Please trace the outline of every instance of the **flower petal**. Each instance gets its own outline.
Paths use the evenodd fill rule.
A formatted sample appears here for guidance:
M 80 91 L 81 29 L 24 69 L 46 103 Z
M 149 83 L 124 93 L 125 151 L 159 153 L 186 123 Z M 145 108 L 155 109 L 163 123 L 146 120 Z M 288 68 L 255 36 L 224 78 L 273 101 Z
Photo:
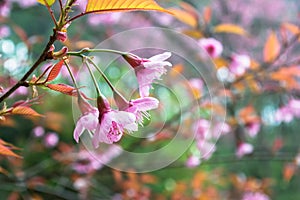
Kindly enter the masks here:
M 159 54 L 154 56 L 148 59 L 151 61 L 163 61 L 167 59 L 172 56 L 171 52 L 164 52 L 163 54 Z
M 79 120 L 81 119 L 79 119 L 76 124 L 76 126 L 74 130 L 73 135 L 74 138 L 77 143 L 79 142 L 79 138 L 83 132 L 84 130 L 84 128 L 81 121 Z
M 135 100 L 130 101 L 132 102 L 134 107 L 136 107 L 138 111 L 146 111 L 150 110 L 155 109 L 158 107 L 159 103 L 159 102 L 156 98 L 150 97 L 146 97 L 142 98 L 139 98 Z

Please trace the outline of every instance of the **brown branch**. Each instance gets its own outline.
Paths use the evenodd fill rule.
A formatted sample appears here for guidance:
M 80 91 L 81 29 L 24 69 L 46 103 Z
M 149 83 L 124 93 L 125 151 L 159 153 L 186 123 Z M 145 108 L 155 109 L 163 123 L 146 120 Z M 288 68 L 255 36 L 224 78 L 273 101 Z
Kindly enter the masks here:
M 38 59 L 33 65 L 21 79 L 10 89 L 4 94 L 0 97 L 0 104 L 16 90 L 20 87 L 23 86 L 29 87 L 26 81 L 30 75 L 34 72 L 41 63 L 48 59 L 48 51 L 50 50 L 51 46 L 55 41 L 57 36 L 55 30 L 52 36 L 51 36 L 45 48 L 42 53 Z

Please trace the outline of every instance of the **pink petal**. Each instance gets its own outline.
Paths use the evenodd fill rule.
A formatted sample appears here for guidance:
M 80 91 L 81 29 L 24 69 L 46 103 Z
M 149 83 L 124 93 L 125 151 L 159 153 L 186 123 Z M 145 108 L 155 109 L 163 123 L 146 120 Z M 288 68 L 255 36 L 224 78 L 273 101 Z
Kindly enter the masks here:
M 151 58 L 148 59 L 151 61 L 163 61 L 171 57 L 172 54 L 169 52 L 164 52 L 163 54 L 159 54 L 151 57 Z
M 159 102 L 156 98 L 150 97 L 143 97 L 145 98 L 141 98 L 134 100 L 130 101 L 132 102 L 134 107 L 138 107 L 136 108 L 140 111 L 146 111 L 150 110 L 155 109 L 158 107 L 159 103 Z

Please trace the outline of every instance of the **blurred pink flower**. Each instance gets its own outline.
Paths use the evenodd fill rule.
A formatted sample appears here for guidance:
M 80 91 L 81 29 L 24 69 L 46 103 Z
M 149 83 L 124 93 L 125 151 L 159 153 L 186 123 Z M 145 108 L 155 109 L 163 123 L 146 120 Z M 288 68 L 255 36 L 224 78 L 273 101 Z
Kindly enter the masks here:
M 15 0 L 15 2 L 16 2 L 21 6 L 19 7 L 26 8 L 30 7 L 36 5 L 37 5 L 37 0 Z
M 288 123 L 292 121 L 294 117 L 292 112 L 291 111 L 289 107 L 285 106 L 280 108 L 276 111 L 275 116 L 275 120 L 278 122 L 283 122 Z
M 0 1 L 0 16 L 3 17 L 8 17 L 10 15 L 11 7 L 11 2 L 7 1 L 9 0 L 3 0 L 5 1 Z
M 197 121 L 194 125 L 193 129 L 195 133 L 195 139 L 198 140 L 203 140 L 208 136 L 208 132 L 210 127 L 210 122 L 208 120 L 204 119 L 201 119 Z
M 254 122 L 256 121 L 249 123 L 245 125 L 247 131 L 250 137 L 252 137 L 252 138 L 256 136 L 260 130 L 260 128 L 261 126 L 259 122 Z
M 229 67 L 230 72 L 238 76 L 240 76 L 244 74 L 248 68 L 250 68 L 251 61 L 249 56 L 245 55 L 244 55 L 235 54 L 231 56 L 231 61 Z
M 10 33 L 10 28 L 8 26 L 4 25 L 2 26 L 0 26 L 0 38 L 4 38 L 9 36 L 11 32 Z
M 199 150 L 201 154 L 201 158 L 205 159 L 203 160 L 208 160 L 216 150 L 215 144 L 211 142 L 207 141 L 197 141 L 197 147 Z
M 107 14 L 93 15 L 89 16 L 88 21 L 88 23 L 92 26 L 97 26 L 102 24 L 106 25 L 110 25 L 118 23 L 118 22 L 121 18 L 122 17 L 122 13 L 105 13 Z
M 168 66 L 170 67 L 173 65 L 169 62 L 165 61 L 167 59 L 172 56 L 170 52 L 165 52 L 165 53 L 157 55 L 154 56 L 148 59 L 138 57 L 138 56 L 131 54 L 129 54 L 123 55 L 124 59 L 134 68 L 137 78 L 139 84 L 139 88 L 140 96 L 143 97 L 149 96 L 149 91 L 151 87 L 152 82 L 156 79 L 160 79 L 160 77 L 168 71 L 164 68 Z
M 45 131 L 43 127 L 42 126 L 38 126 L 36 127 L 32 130 L 32 131 L 35 137 L 42 137 L 45 133 Z
M 270 198 L 266 195 L 264 193 L 256 192 L 247 192 L 243 195 L 242 200 L 270 200 Z
M 190 155 L 192 156 L 189 156 L 185 164 L 187 166 L 185 167 L 192 168 L 196 167 L 200 165 L 201 161 L 199 157 L 194 155 Z
M 243 157 L 244 155 L 251 154 L 253 151 L 253 146 L 251 144 L 242 142 L 243 143 L 238 144 L 237 150 L 236 152 L 236 156 L 239 158 Z
M 189 80 L 189 85 L 190 83 L 191 87 L 200 91 L 203 89 L 204 84 L 202 80 L 198 78 L 194 78 Z
M 213 38 L 203 38 L 198 41 L 198 44 L 207 52 L 210 57 L 215 58 L 220 56 L 223 50 L 223 47 L 221 43 L 217 40 Z
M 133 100 L 132 99 L 129 103 L 129 106 L 125 111 L 132 113 L 136 116 L 136 122 L 140 124 L 144 123 L 143 122 L 143 118 L 146 117 L 148 120 L 150 115 L 147 112 L 147 111 L 158 108 L 159 102 L 156 98 L 150 97 L 143 97 L 145 98 L 140 98 Z
M 44 141 L 44 143 L 47 148 L 51 148 L 55 147 L 58 143 L 59 142 L 59 138 L 57 134 L 53 132 L 52 132 L 50 133 L 49 133 L 45 136 Z
M 288 104 L 288 106 L 295 117 L 300 117 L 300 100 L 295 99 L 291 99 Z

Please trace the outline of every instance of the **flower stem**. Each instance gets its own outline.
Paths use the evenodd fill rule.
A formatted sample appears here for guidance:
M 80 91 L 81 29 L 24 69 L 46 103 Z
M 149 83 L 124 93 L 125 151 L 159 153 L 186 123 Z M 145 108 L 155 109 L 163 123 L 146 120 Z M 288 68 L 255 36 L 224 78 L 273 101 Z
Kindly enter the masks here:
M 94 84 L 96 88 L 97 94 L 97 96 L 102 96 L 101 93 L 100 89 L 98 85 L 94 75 L 92 71 L 91 70 L 91 69 L 89 64 L 86 60 L 85 63 L 92 78 Z
M 71 70 L 69 65 L 64 58 L 64 63 L 67 68 L 67 69 L 69 73 L 73 83 L 74 83 L 75 88 L 76 88 L 78 93 L 79 93 L 78 90 L 79 87 L 78 86 L 75 78 Z
M 81 50 L 76 52 L 68 52 L 67 55 L 75 56 L 80 57 L 84 56 L 83 55 L 83 53 L 101 52 L 108 53 L 112 53 L 120 55 L 127 55 L 128 53 L 129 52 L 124 52 L 116 50 L 108 49 L 93 49 L 85 48 Z

